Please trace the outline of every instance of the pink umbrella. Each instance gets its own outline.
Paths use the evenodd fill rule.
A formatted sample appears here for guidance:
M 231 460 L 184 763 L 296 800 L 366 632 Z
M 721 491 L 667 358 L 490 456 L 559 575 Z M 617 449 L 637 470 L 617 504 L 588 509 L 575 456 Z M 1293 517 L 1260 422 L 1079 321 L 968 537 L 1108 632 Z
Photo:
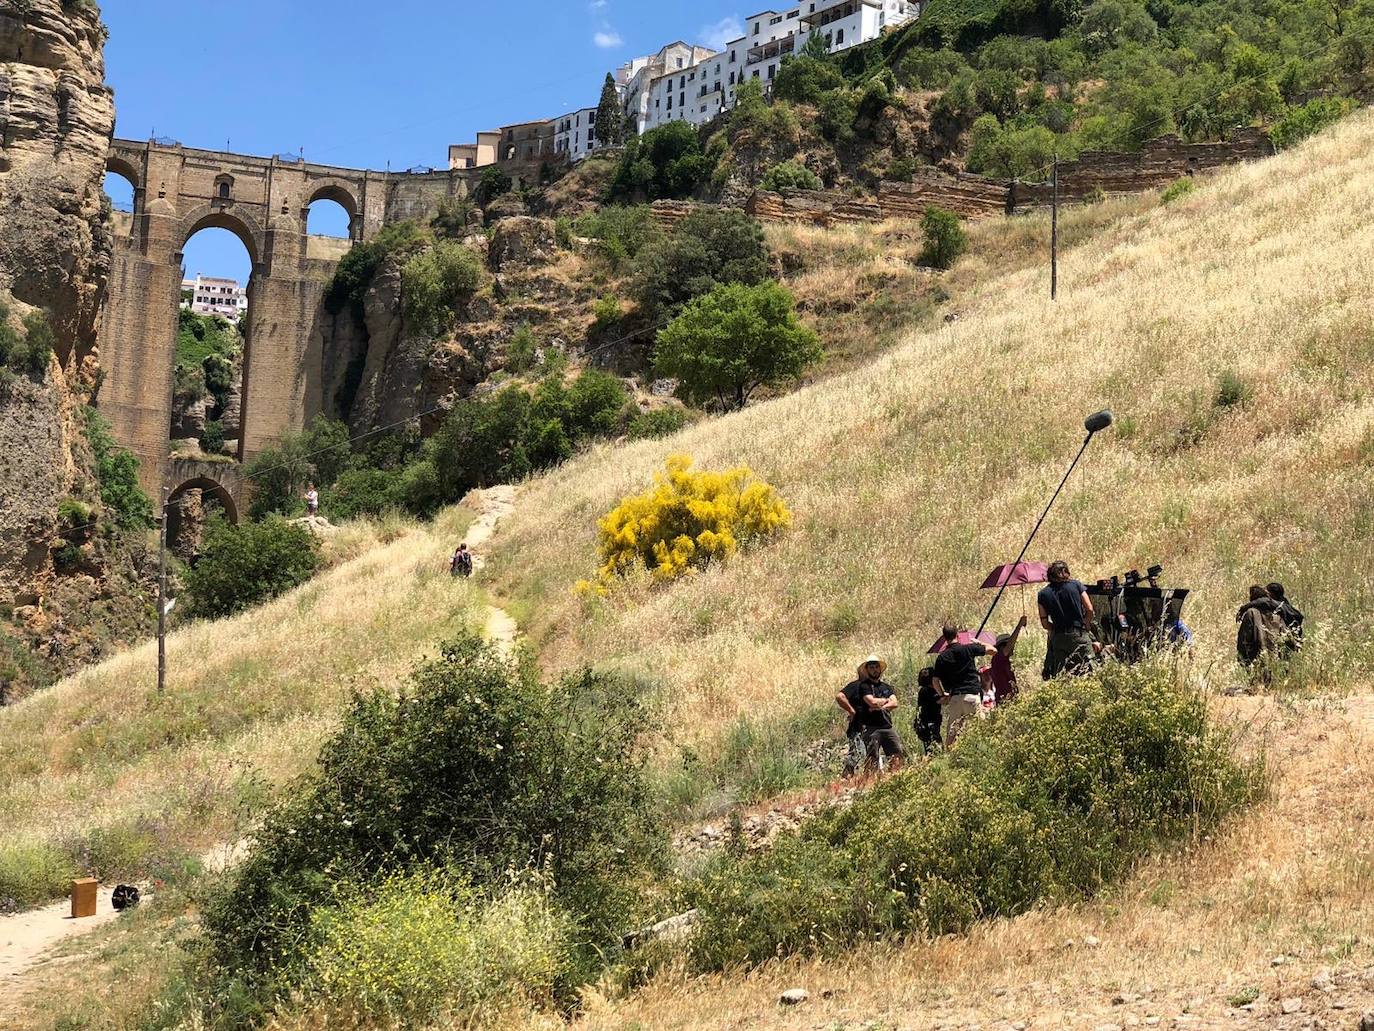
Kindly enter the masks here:
M 949 646 L 942 635 L 929 650 L 928 654 L 937 655 L 946 650 Z M 975 639 L 973 632 L 965 629 L 959 633 L 955 643 L 960 644 L 971 644 Z M 989 632 L 984 632 L 976 636 L 978 640 L 990 647 L 996 647 L 996 636 Z
M 993 570 L 982 585 L 982 589 L 992 589 L 1010 586 L 1021 586 L 1048 582 L 1048 563 L 1023 562 L 1002 565 Z

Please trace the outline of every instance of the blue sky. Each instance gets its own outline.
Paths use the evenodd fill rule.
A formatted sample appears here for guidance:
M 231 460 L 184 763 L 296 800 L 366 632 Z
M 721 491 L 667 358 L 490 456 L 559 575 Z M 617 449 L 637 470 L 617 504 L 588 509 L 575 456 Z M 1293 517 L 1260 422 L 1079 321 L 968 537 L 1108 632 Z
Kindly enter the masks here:
M 219 0 L 105 0 L 107 78 L 116 91 L 117 134 L 125 138 L 173 137 L 186 145 L 264 155 L 303 151 L 308 161 L 380 169 L 446 165 L 448 144 L 470 139 L 475 131 L 595 104 L 606 70 L 678 38 L 710 45 L 740 35 L 740 22 L 755 9 L 727 0 L 534 0 L 496 5 L 470 0 Z M 186 248 L 187 271 L 247 278 L 248 261 L 240 243 L 224 230 L 199 233 Z M 312 214 L 312 231 L 343 235 L 342 208 Z M 112 182 L 110 191 L 118 202 L 124 189 Z

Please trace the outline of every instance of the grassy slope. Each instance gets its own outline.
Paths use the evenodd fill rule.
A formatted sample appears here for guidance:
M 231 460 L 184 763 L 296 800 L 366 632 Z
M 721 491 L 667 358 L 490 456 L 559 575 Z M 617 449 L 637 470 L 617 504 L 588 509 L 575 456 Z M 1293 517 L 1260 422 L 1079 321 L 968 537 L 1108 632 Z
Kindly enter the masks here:
M 987 287 L 955 323 L 919 334 L 865 368 L 659 442 L 593 453 L 528 486 L 494 567 L 546 656 L 556 662 L 609 661 L 663 683 L 677 740 L 708 744 L 737 713 L 784 715 L 826 699 L 863 653 L 926 648 L 944 618 L 976 623 L 988 598 L 976 589 L 989 567 L 1012 558 L 1081 439 L 1083 415 L 1107 404 L 1118 410 L 1120 427 L 1095 445 L 1030 557 L 1067 556 L 1086 579 L 1162 561 L 1172 582 L 1199 588 L 1187 615 L 1200 634 L 1200 662 L 1229 677 L 1234 608 L 1248 583 L 1280 578 L 1313 615 L 1333 668 L 1312 671 L 1318 679 L 1365 669 L 1370 657 L 1362 622 L 1374 558 L 1371 546 L 1374 358 L 1374 226 L 1367 150 L 1374 139 L 1374 117 L 1366 112 L 1294 154 L 1229 172 L 1189 199 L 1121 222 L 1076 250 L 1061 272 L 1061 302 L 1051 304 L 1044 267 L 1017 272 Z M 673 450 L 713 467 L 745 462 L 780 488 L 797 513 L 797 529 L 777 545 L 667 590 L 630 589 L 590 609 L 570 595 L 571 584 L 595 567 L 596 519 L 622 495 L 642 489 Z M 1243 380 L 1250 400 L 1227 407 L 1215 403 L 1228 373 Z M 1044 644 L 1037 632 L 1021 656 L 1030 673 Z M 1023 605 L 1013 594 L 995 626 L 1007 629 Z
M 341 562 L 310 583 L 261 608 L 228 621 L 192 624 L 168 636 L 168 694 L 156 697 L 156 645 L 142 645 L 10 708 L 0 709 L 0 800 L 0 852 L 45 842 L 69 846 L 99 828 L 140 828 L 168 852 L 197 851 L 235 837 L 242 803 L 266 787 L 280 784 L 308 765 L 353 690 L 398 686 L 420 654 L 464 626 L 480 627 L 479 600 L 469 587 L 448 578 L 445 565 L 453 541 L 468 524 L 468 515 L 456 509 L 428 528 L 405 528 L 389 543 L 367 527 L 346 529 L 328 545 Z

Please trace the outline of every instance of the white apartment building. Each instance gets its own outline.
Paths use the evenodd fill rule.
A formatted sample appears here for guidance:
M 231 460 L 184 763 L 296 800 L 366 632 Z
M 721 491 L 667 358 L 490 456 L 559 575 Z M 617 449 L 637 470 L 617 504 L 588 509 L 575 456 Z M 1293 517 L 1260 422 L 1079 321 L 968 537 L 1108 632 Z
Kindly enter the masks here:
M 555 119 L 554 154 L 566 156 L 572 162 L 580 161 L 598 147 L 596 128 L 597 107 L 579 109 Z
M 660 79 L 671 78 L 675 81 L 682 73 L 715 56 L 715 52 L 705 47 L 676 41 L 661 49 L 657 54 L 644 58 L 638 58 L 618 69 L 617 82 L 623 77 L 625 81 L 623 97 L 627 128 L 638 134 L 669 119 L 652 120 L 655 83 Z
M 237 280 L 203 276 L 199 274 L 194 280 L 182 280 L 182 293 L 190 292 L 190 300 L 183 299 L 180 305 L 198 315 L 220 316 L 237 323 L 248 308 L 247 290 L 239 286 Z
M 823 36 L 832 54 L 877 39 L 887 27 L 904 24 L 919 14 L 920 0 L 807 0 L 794 9 L 761 11 L 746 19 L 746 35 L 727 44 L 724 50 L 688 66 L 659 73 L 649 85 L 641 132 L 677 119 L 701 125 L 733 106 L 736 85 L 747 80 L 761 80 L 766 90 L 777 74 L 783 59 L 797 54 L 812 34 Z

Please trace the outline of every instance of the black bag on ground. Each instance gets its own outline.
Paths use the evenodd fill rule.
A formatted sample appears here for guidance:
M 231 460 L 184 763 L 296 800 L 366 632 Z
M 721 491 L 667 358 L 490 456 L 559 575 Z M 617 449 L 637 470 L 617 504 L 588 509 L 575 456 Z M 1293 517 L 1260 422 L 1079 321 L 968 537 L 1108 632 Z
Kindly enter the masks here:
M 112 907 L 119 912 L 137 906 L 141 899 L 141 892 L 136 886 L 120 884 L 112 892 Z

